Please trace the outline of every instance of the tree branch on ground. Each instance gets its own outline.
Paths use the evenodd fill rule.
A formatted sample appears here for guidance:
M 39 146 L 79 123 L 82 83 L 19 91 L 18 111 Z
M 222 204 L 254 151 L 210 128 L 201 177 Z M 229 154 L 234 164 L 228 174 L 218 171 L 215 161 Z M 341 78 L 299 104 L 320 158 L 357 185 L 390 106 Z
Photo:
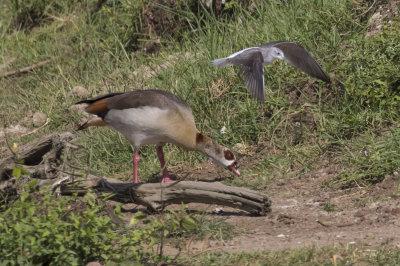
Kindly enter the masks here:
M 2 73 L 0 73 L 0 78 L 8 77 L 11 76 L 30 71 L 35 68 L 37 68 L 45 65 L 51 62 L 51 59 L 47 59 L 49 60 L 42 61 L 38 63 L 36 63 L 30 66 L 24 67 L 20 69 L 15 70 Z

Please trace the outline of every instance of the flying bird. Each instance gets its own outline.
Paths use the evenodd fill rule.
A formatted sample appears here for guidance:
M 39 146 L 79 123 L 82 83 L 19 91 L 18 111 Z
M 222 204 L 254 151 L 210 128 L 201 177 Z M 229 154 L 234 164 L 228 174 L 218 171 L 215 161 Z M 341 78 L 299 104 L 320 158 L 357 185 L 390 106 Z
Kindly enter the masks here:
M 232 152 L 228 149 L 218 144 L 210 138 L 200 133 L 196 128 L 192 110 L 188 104 L 173 94 L 165 91 L 157 90 L 139 90 L 123 93 L 112 93 L 81 101 L 75 104 L 87 104 L 86 112 L 97 116 L 97 119 L 90 119 L 80 126 L 77 130 L 81 130 L 93 126 L 103 126 L 108 125 L 120 132 L 134 145 L 133 166 L 133 182 L 138 183 L 138 176 L 137 172 L 139 160 L 139 149 L 142 145 L 153 144 L 157 144 L 157 153 L 163 173 L 162 183 L 172 181 L 166 168 L 162 146 L 166 143 L 171 143 L 188 150 L 200 151 L 204 154 L 216 164 L 227 168 L 240 177 L 239 171 L 235 168 L 236 164 L 236 159 Z
M 306 49 L 294 42 L 284 41 L 274 41 L 260 46 L 247 48 L 237 52 L 225 58 L 216 59 L 211 62 L 215 66 L 222 66 L 241 65 L 241 69 L 243 73 L 243 77 L 248 91 L 260 104 L 264 103 L 265 99 L 264 70 L 263 65 L 269 65 L 276 59 L 284 60 L 292 66 L 314 77 L 329 83 L 330 79 L 329 77 L 318 63 Z

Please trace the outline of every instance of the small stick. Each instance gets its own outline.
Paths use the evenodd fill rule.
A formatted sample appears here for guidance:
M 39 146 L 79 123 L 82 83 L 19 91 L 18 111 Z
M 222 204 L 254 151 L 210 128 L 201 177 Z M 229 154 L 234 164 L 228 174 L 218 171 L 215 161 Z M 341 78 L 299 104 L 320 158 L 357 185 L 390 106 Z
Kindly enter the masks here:
M 21 135 L 21 137 L 22 137 L 32 134 L 36 132 L 40 129 L 44 127 L 50 122 L 50 118 L 47 118 L 44 124 L 43 124 L 39 127 L 34 129 L 34 130 L 31 131 Z
M 330 227 L 330 225 L 328 225 L 324 223 L 323 224 L 320 220 L 316 220 L 316 222 L 325 227 Z
M 202 254 L 207 252 L 214 251 L 221 249 L 223 249 L 223 247 L 214 247 L 216 248 L 211 248 L 201 251 L 196 254 L 192 255 L 192 257 L 194 257 Z
M 10 71 L 0 74 L 0 78 L 12 76 L 18 74 L 27 72 L 35 68 L 43 66 L 51 62 L 51 59 L 47 59 L 49 60 L 42 61 L 38 63 L 34 64 L 30 66 L 24 67 L 20 69 L 16 70 Z
M 52 185 L 52 188 L 53 194 L 57 188 L 61 186 L 63 182 L 70 179 L 70 177 L 68 176 L 66 177 L 65 177 L 56 182 Z
M 185 180 L 189 175 L 189 173 L 187 173 L 184 177 L 180 178 L 177 180 L 173 182 L 173 183 L 166 186 L 164 187 L 167 188 L 171 187 L 179 183 L 180 182 Z
M 196 234 L 192 236 L 188 241 L 186 246 L 186 250 L 187 256 L 190 256 L 190 246 L 192 242 L 196 237 L 197 239 L 197 235 Z
M 204 251 L 208 243 L 209 238 L 211 237 L 212 233 L 210 233 L 206 235 L 202 242 L 201 251 L 202 252 Z

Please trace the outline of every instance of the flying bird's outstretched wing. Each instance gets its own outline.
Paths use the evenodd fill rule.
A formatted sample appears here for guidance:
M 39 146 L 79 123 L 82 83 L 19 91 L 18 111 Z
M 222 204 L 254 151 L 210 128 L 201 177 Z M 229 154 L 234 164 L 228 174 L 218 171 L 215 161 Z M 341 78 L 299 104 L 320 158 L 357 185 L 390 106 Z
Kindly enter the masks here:
M 283 52 L 284 56 L 283 60 L 290 64 L 292 66 L 304 72 L 313 77 L 317 78 L 326 82 L 331 82 L 329 77 L 318 63 L 306 49 L 299 45 L 293 42 L 281 41 L 283 42 L 278 42 L 273 45 L 277 48 Z
M 225 58 L 223 58 L 212 60 L 212 64 L 215 66 L 220 66 L 218 67 L 224 66 L 228 66 L 240 64 L 240 65 L 244 65 L 249 64 L 253 57 L 254 52 L 255 53 L 260 53 L 260 48 L 258 47 L 250 47 L 237 52 Z
M 261 104 L 263 104 L 265 100 L 265 91 L 264 78 L 263 57 L 261 52 L 253 52 L 251 58 L 247 64 L 243 64 L 242 68 L 243 76 L 247 89 L 251 96 L 257 100 Z
M 220 66 L 241 65 L 241 70 L 243 74 L 244 81 L 246 85 L 248 91 L 259 103 L 263 103 L 265 98 L 264 79 L 264 72 L 263 67 L 264 59 L 261 51 L 259 47 L 251 47 L 242 50 L 231 55 L 229 57 L 217 59 L 212 61 L 213 66 Z

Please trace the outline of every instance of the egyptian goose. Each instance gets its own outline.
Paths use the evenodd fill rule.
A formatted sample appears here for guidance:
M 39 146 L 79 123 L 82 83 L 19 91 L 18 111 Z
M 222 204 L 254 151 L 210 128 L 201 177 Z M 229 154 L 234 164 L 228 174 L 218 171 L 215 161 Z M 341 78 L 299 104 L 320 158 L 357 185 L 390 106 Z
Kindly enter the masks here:
M 214 60 L 211 62 L 215 66 L 220 66 L 241 65 L 245 83 L 248 91 L 260 104 L 264 103 L 265 99 L 264 70 L 262 65 L 269 65 L 276 59 L 283 60 L 298 69 L 314 77 L 329 83 L 330 79 L 318 63 L 306 49 L 294 42 L 284 41 L 274 41 L 260 46 L 247 48 L 237 52 L 227 57 Z
M 239 176 L 239 171 L 235 168 L 236 162 L 235 157 L 230 150 L 218 144 L 210 138 L 198 132 L 196 128 L 194 118 L 190 106 L 185 102 L 173 94 L 165 91 L 157 90 L 139 90 L 123 93 L 113 93 L 78 102 L 77 104 L 87 104 L 86 111 L 91 114 L 97 115 L 98 119 L 90 119 L 77 129 L 81 130 L 91 126 L 101 126 L 108 125 L 112 127 L 123 134 L 134 145 L 133 166 L 133 182 L 137 183 L 137 172 L 139 160 L 139 149 L 142 145 L 153 144 L 157 144 L 157 153 L 163 172 L 163 177 L 162 182 L 167 182 L 171 181 L 169 174 L 166 168 L 162 146 L 166 142 L 172 143 L 180 147 L 190 150 L 200 151 L 217 164 L 221 166 L 226 167 Z

